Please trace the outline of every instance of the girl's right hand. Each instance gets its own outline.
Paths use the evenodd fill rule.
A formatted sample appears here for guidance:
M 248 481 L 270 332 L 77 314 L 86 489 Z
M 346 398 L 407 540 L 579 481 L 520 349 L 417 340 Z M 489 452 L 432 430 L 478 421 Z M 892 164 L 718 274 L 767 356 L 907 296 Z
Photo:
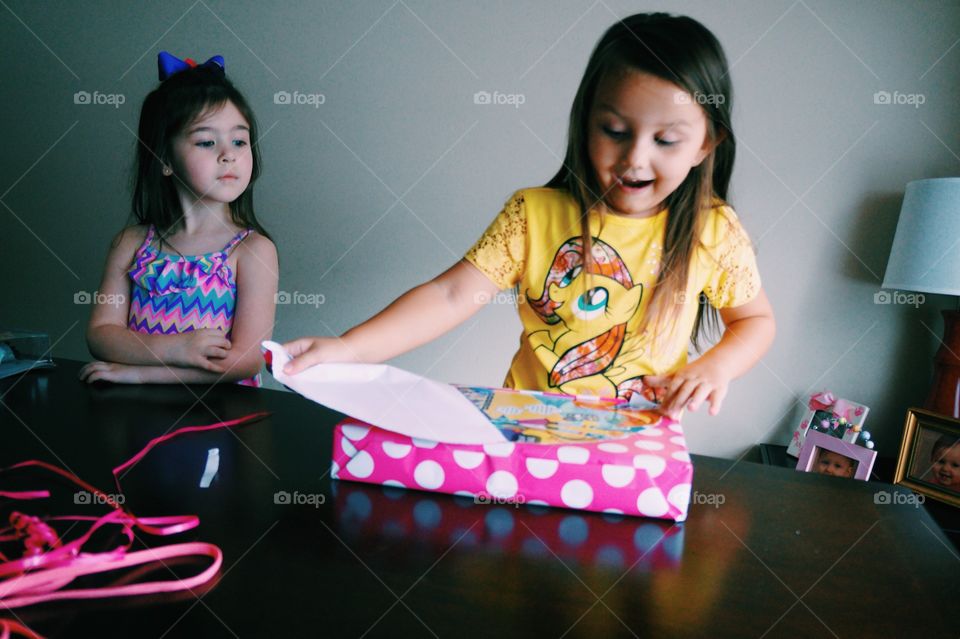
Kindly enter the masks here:
M 206 328 L 180 334 L 175 346 L 171 350 L 169 362 L 173 365 L 199 369 L 221 374 L 226 370 L 222 363 L 232 345 L 221 330 Z
M 287 342 L 281 346 L 293 357 L 283 368 L 283 372 L 288 375 L 295 375 L 304 370 L 320 363 L 335 362 L 360 362 L 359 356 L 348 347 L 342 338 L 318 337 L 306 337 Z

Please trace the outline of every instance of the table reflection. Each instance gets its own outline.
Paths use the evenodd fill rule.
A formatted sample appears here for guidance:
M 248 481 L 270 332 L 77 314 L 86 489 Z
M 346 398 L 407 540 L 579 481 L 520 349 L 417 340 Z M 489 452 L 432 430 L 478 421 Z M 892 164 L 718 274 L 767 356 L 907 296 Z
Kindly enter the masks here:
M 438 495 L 392 487 L 334 481 L 331 488 L 334 495 L 334 519 L 338 533 L 353 541 L 384 539 L 434 547 L 443 552 L 453 544 L 483 552 L 534 559 L 558 557 L 582 565 L 624 570 L 632 566 L 634 570 L 649 571 L 679 568 L 683 552 L 684 527 L 672 522 L 610 514 L 587 513 L 535 505 L 498 504 L 478 504 L 470 497 Z

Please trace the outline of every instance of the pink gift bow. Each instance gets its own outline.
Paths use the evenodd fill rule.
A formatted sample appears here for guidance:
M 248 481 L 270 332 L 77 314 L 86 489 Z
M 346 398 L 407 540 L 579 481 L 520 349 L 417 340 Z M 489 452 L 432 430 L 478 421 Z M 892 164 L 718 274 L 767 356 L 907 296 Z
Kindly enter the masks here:
M 864 408 L 849 401 L 843 398 L 837 399 L 830 391 L 824 391 L 811 396 L 808 405 L 810 410 L 816 411 L 821 410 L 829 411 L 838 417 L 843 418 L 848 422 L 854 422 L 856 417 L 860 417 L 864 412 Z
M 93 521 L 90 530 L 65 545 L 45 521 L 16 512 L 11 513 L 11 526 L 0 531 L 0 542 L 24 538 L 25 558 L 10 560 L 0 553 L 0 609 L 10 609 L 56 600 L 131 596 L 188 590 L 207 583 L 217 574 L 222 564 L 222 552 L 216 545 L 200 542 L 172 544 L 152 549 L 128 552 L 134 538 L 133 528 L 158 536 L 176 534 L 196 527 L 200 520 L 194 515 L 141 518 L 126 510 L 112 498 L 71 473 L 41 461 L 30 460 L 8 467 L 0 472 L 27 467 L 39 467 L 58 474 L 103 499 L 114 510 L 100 517 L 78 516 L 49 517 L 46 521 Z M 205 570 L 192 577 L 108 587 L 61 590 L 80 576 L 190 556 L 205 556 L 213 560 Z M 233 420 L 205 426 L 186 427 L 153 439 L 135 456 L 112 471 L 120 495 L 119 472 L 137 463 L 155 446 L 181 434 L 237 426 L 267 416 L 264 411 Z M 86 553 L 81 549 L 97 530 L 108 525 L 120 525 L 126 541 L 106 552 Z M 30 629 L 10 620 L 0 619 L 0 639 L 8 639 L 12 633 L 39 639 Z M 29 491 L 0 491 L 0 497 L 23 500 L 49 497 L 49 490 Z
M 849 401 L 841 398 L 835 404 L 833 408 L 834 414 L 847 420 L 847 422 L 853 422 L 852 415 L 854 408 Z
M 831 410 L 836 401 L 835 397 L 830 391 L 825 391 L 811 395 L 808 404 L 809 409 L 814 411 L 821 410 Z

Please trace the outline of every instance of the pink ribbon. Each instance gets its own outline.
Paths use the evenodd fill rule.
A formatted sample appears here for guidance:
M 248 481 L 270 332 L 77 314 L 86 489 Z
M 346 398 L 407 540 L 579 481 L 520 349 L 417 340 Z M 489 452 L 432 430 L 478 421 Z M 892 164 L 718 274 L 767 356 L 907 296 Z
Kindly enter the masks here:
M 25 626 L 15 621 L 11 620 L 0 619 L 0 639 L 9 639 L 13 636 L 22 636 L 31 639 L 44 639 Z
M 856 422 L 858 417 L 863 416 L 864 409 L 862 406 L 856 405 L 844 399 L 838 399 L 833 408 L 834 414 L 845 419 L 849 422 Z
M 828 391 L 823 391 L 823 392 L 811 395 L 808 404 L 810 410 L 831 410 L 836 400 L 834 395 Z
M 98 496 L 112 510 L 101 516 L 57 516 L 41 518 L 15 511 L 10 514 L 10 525 L 0 530 L 0 543 L 22 541 L 25 550 L 20 558 L 11 559 L 0 553 L 0 609 L 13 609 L 50 601 L 73 599 L 90 599 L 175 592 L 192 589 L 211 581 L 217 574 L 222 564 L 222 552 L 216 545 L 202 542 L 177 543 L 131 552 L 136 530 L 155 536 L 167 536 L 197 527 L 200 519 L 194 515 L 150 517 L 138 517 L 111 497 L 71 473 L 43 461 L 30 460 L 2 469 L 0 473 L 23 468 L 36 467 L 52 472 Z M 197 574 L 189 577 L 92 588 L 63 589 L 79 577 L 183 557 L 210 558 L 210 564 Z M 120 495 L 119 472 L 135 465 L 156 445 L 183 434 L 232 427 L 260 419 L 268 413 L 260 412 L 237 419 L 211 425 L 186 427 L 151 440 L 144 449 L 112 471 Z M 96 531 L 108 526 L 120 526 L 121 542 L 107 551 L 87 552 L 83 549 Z M 60 539 L 51 523 L 74 522 L 68 530 L 72 530 L 77 522 L 92 522 L 86 532 L 71 541 Z M 34 639 L 43 639 L 26 627 L 12 620 L 0 619 L 0 639 L 10 639 L 12 633 Z M 27 500 L 49 497 L 48 490 L 0 491 L 0 498 Z

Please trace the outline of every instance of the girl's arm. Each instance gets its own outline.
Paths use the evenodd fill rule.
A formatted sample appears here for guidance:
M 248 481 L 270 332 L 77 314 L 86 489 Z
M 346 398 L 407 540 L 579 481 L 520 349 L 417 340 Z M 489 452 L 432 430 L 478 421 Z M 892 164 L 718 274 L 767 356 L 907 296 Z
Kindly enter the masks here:
M 167 365 L 202 368 L 206 370 L 224 372 L 216 359 L 225 357 L 232 344 L 219 331 L 206 330 L 180 335 L 146 335 L 127 329 L 127 323 L 132 285 L 127 274 L 135 252 L 142 242 L 145 234 L 143 228 L 131 227 L 120 232 L 114 240 L 106 261 L 103 277 L 98 291 L 101 299 L 114 300 L 115 304 L 95 304 L 88 325 L 86 337 L 90 352 L 97 360 L 135 365 Z
M 89 383 L 104 381 L 123 384 L 142 384 L 146 383 L 169 384 L 210 384 L 240 380 L 245 378 L 232 372 L 218 373 L 192 368 L 186 368 L 164 365 L 130 365 L 99 361 L 95 361 L 84 366 L 79 373 L 80 380 Z
M 133 365 L 96 362 L 86 366 L 81 373 L 81 378 L 88 382 L 107 381 L 122 383 L 205 383 L 230 382 L 250 378 L 259 372 L 263 361 L 259 346 L 260 342 L 271 338 L 275 316 L 275 299 L 278 283 L 278 261 L 275 246 L 270 240 L 257 234 L 252 234 L 237 246 L 238 258 L 235 272 L 237 287 L 237 302 L 231 335 L 232 345 L 217 362 L 222 372 L 170 365 Z
M 462 260 L 429 282 L 410 290 L 372 318 L 348 331 L 341 338 L 305 337 L 283 345 L 294 358 L 285 366 L 284 373 L 295 374 L 320 362 L 380 362 L 397 356 L 435 339 L 471 317 L 498 291 L 498 287 L 471 263 Z
M 644 380 L 646 384 L 665 390 L 660 411 L 674 418 L 685 408 L 695 411 L 705 400 L 710 403 L 710 415 L 716 415 L 719 411 L 731 380 L 750 370 L 771 346 L 775 333 L 774 312 L 763 289 L 752 301 L 737 307 L 720 309 L 720 314 L 726 328 L 722 339 L 699 358 L 672 375 L 646 376 Z

